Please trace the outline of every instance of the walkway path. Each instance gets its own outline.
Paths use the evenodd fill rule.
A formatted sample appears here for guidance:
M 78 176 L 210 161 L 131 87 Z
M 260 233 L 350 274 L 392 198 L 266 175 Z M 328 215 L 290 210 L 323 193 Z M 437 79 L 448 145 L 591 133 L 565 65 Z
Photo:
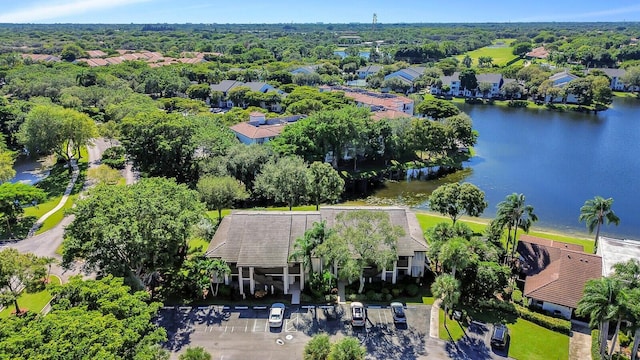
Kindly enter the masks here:
M 46 220 L 55 213 L 62 208 L 66 203 L 75 185 L 77 179 L 79 175 L 79 170 L 77 162 L 74 158 L 71 162 L 71 166 L 73 170 L 72 177 L 62 197 L 57 206 L 45 214 L 37 220 L 30 230 L 28 236 L 29 237 L 33 236 L 37 230 L 41 227 L 45 220 Z
M 61 261 L 61 256 L 55 253 L 62 243 L 64 234 L 64 228 L 73 221 L 74 216 L 70 215 L 63 218 L 61 222 L 51 229 L 38 235 L 31 236 L 21 241 L 0 246 L 6 246 L 14 248 L 23 253 L 29 252 L 41 257 L 51 257 Z M 98 166 L 103 152 L 109 146 L 103 139 L 96 139 L 93 146 L 88 147 L 89 168 Z M 78 265 L 74 270 L 66 270 L 57 264 L 53 264 L 51 268 L 51 274 L 59 276 L 63 283 L 67 282 L 70 276 L 76 275 L 81 273 Z M 75 184 L 77 176 L 71 179 Z M 66 187 L 68 191 L 72 187 L 70 181 L 70 186 Z M 44 221 L 42 218 L 37 221 Z
M 569 359 L 574 360 L 587 359 L 591 359 L 591 331 L 588 324 L 581 322 L 575 321 L 571 321 L 572 325 L 571 332 L 569 347 Z

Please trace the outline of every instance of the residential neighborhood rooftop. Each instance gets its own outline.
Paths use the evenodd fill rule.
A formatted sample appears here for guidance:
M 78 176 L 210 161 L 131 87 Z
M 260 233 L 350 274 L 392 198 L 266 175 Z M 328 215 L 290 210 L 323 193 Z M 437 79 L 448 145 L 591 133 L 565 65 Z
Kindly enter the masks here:
M 526 236 L 526 240 L 521 239 L 518 243 L 517 250 L 520 255 L 521 266 L 522 272 L 527 275 L 524 288 L 523 296 L 572 308 L 576 308 L 578 302 L 582 296 L 585 283 L 589 280 L 601 277 L 602 269 L 602 260 L 600 256 L 577 251 L 573 245 Z

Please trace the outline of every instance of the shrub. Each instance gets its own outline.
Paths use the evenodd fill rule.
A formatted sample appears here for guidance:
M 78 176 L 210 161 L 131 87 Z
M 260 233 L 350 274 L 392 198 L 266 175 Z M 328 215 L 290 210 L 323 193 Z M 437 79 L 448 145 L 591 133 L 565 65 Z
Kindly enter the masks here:
M 491 300 L 479 302 L 479 306 L 488 309 L 500 311 L 514 314 L 524 319 L 546 328 L 563 334 L 570 335 L 571 329 L 571 322 L 562 318 L 557 318 L 535 312 L 527 308 L 520 305 L 492 299 Z
M 375 290 L 371 290 L 366 293 L 366 297 L 367 301 L 382 301 L 383 297 L 383 294 L 379 292 L 373 291 Z
M 347 296 L 347 300 L 352 302 L 357 300 L 357 294 L 350 294 L 348 295 Z
M 592 330 L 591 335 L 591 354 L 592 360 L 602 360 L 602 358 L 599 351 L 600 347 L 600 331 L 596 329 L 597 330 Z
M 508 107 L 520 108 L 524 108 L 528 107 L 528 101 L 524 100 L 510 100 L 507 105 L 508 105 Z
M 393 299 L 393 295 L 389 294 L 384 294 L 384 297 L 385 301 L 389 302 L 390 301 Z
M 519 305 L 515 305 L 515 308 L 519 316 L 524 319 L 551 330 L 559 332 L 563 334 L 570 335 L 571 331 L 571 321 L 560 318 L 557 318 L 545 315 L 540 313 L 534 312 L 525 307 Z
M 218 289 L 218 296 L 221 297 L 229 297 L 231 294 L 232 290 L 230 286 L 226 285 L 220 285 Z
M 627 335 L 627 333 L 620 331 L 619 334 L 619 341 L 620 347 L 628 347 L 630 344 L 632 339 Z
M 125 151 L 124 147 L 120 146 L 115 146 L 106 149 L 102 155 L 102 163 L 107 165 L 113 168 L 120 169 L 124 168 L 126 160 L 125 159 Z
M 381 293 L 385 295 L 390 294 L 390 289 L 386 288 L 382 288 L 381 291 Z
M 402 294 L 402 289 L 395 288 L 391 290 L 391 295 L 392 293 L 393 297 L 397 298 L 398 297 Z
M 511 298 L 514 302 L 519 303 L 522 301 L 522 291 L 518 290 L 514 290 L 511 296 Z
M 406 288 L 407 295 L 411 297 L 417 296 L 419 292 L 419 287 L 415 284 L 408 284 Z

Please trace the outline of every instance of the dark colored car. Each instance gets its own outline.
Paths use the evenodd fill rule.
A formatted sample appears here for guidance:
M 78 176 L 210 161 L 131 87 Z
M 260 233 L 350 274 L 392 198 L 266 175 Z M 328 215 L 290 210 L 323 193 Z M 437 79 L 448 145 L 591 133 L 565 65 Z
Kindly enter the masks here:
M 508 341 L 509 335 L 508 329 L 505 325 L 501 324 L 495 324 L 494 327 L 491 338 L 491 346 L 496 348 L 503 349 L 506 347 Z
M 406 321 L 406 316 L 404 310 L 403 304 L 399 302 L 391 302 L 390 306 L 394 321 L 394 323 L 399 324 L 405 324 L 407 320 Z

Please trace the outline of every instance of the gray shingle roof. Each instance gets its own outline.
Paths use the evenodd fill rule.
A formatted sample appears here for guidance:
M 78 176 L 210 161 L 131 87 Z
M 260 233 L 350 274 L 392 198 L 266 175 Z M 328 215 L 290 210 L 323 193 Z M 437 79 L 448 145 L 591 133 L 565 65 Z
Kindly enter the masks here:
M 502 79 L 502 75 L 500 74 L 490 73 L 486 73 L 484 74 L 477 74 L 476 77 L 478 83 L 485 82 L 493 84 L 499 84 Z
M 618 79 L 626 74 L 626 70 L 624 69 L 604 68 L 592 68 L 594 69 L 589 69 L 589 73 L 590 73 L 595 70 L 598 70 L 603 72 L 608 76 L 611 78 L 617 77 Z
M 285 266 L 288 262 L 289 255 L 293 250 L 296 238 L 301 237 L 307 229 L 311 228 L 315 222 L 326 220 L 328 226 L 333 226 L 335 218 L 340 212 L 364 209 L 375 211 L 384 211 L 388 213 L 393 224 L 402 227 L 405 233 L 398 241 L 398 256 L 413 256 L 416 251 L 426 251 L 427 247 L 423 234 L 414 213 L 405 208 L 385 207 L 322 207 L 320 211 L 304 212 L 243 211 L 235 211 L 223 219 L 211 242 L 207 251 L 207 256 L 221 258 L 238 266 L 275 267 Z

